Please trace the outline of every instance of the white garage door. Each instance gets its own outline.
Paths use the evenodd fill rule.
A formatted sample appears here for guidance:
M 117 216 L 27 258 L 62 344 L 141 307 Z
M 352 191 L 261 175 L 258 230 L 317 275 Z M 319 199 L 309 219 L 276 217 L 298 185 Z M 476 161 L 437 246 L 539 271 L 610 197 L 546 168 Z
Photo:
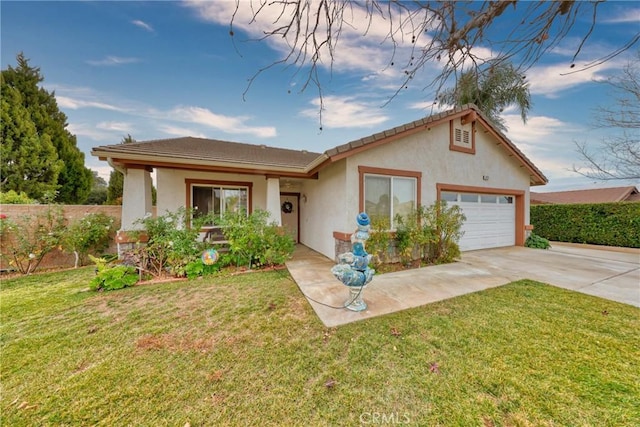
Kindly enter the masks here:
M 510 195 L 500 195 L 473 193 L 442 192 L 441 198 L 451 204 L 459 205 L 466 217 L 466 220 L 462 227 L 463 235 L 459 243 L 461 251 L 499 247 L 515 245 L 515 197 Z

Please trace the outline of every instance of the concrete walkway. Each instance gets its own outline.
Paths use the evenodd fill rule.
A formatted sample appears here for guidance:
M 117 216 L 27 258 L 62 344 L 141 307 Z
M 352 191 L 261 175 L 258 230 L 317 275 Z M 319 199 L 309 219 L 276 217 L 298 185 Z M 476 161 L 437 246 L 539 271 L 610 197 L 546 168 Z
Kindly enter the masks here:
M 588 294 L 640 307 L 640 250 L 629 250 L 624 252 L 587 248 L 572 245 L 554 244 L 551 250 L 540 250 L 521 247 L 513 247 L 464 252 L 460 262 L 444 265 L 432 266 L 375 276 L 362 295 L 369 306 L 364 312 L 352 312 L 341 307 L 348 298 L 348 290 L 331 274 L 330 269 L 335 263 L 326 257 L 302 245 L 298 245 L 292 260 L 286 263 L 290 273 L 325 326 L 332 327 L 409 308 L 415 307 L 465 294 L 503 285 L 516 280 L 527 278 Z M 326 305 L 340 308 L 331 308 Z

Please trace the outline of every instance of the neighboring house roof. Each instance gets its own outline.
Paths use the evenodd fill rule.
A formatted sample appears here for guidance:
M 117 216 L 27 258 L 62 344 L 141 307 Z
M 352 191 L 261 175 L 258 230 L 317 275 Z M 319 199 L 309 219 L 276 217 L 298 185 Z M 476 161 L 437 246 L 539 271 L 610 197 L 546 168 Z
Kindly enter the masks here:
M 470 120 L 480 120 L 485 128 L 496 137 L 509 156 L 515 157 L 529 172 L 531 185 L 543 185 L 549 181 L 541 172 L 510 140 L 485 117 L 475 105 L 468 104 L 368 136 L 328 150 L 323 153 L 315 153 L 304 150 L 292 150 L 259 145 L 191 137 L 177 138 L 94 147 L 91 154 L 116 165 L 124 165 L 128 167 L 187 167 L 192 169 L 281 174 L 285 176 L 312 177 L 326 165 L 362 151 L 435 126 L 459 117 L 466 117 Z
M 592 189 L 554 192 L 542 193 L 531 192 L 530 195 L 531 204 L 565 204 L 588 203 L 602 203 L 628 201 L 640 201 L 640 193 L 635 186 L 626 186 L 624 187 L 616 187 Z

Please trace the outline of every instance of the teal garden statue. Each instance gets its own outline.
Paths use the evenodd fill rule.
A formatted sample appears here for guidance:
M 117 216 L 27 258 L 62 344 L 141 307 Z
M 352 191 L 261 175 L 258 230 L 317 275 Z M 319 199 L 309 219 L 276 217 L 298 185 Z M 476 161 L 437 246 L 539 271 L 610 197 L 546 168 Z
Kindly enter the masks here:
M 334 276 L 349 288 L 350 297 L 344 304 L 345 308 L 354 311 L 362 311 L 366 309 L 367 305 L 362 298 L 363 291 L 367 284 L 372 280 L 375 270 L 368 267 L 372 256 L 365 251 L 365 243 L 369 237 L 370 221 L 368 215 L 363 212 L 358 215 L 356 219 L 357 223 L 357 229 L 351 237 L 352 247 L 352 251 L 338 255 L 339 264 L 336 264 L 331 270 Z

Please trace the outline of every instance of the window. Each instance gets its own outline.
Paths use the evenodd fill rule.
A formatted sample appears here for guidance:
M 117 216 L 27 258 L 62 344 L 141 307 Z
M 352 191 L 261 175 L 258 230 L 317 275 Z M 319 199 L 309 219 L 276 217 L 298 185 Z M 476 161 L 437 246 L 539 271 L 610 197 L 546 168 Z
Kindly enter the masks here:
M 468 194 L 462 193 L 460 196 L 460 201 L 463 202 L 468 202 L 477 203 L 478 201 L 478 194 Z
M 458 193 L 450 192 L 442 192 L 441 195 L 441 199 L 442 201 L 451 202 L 457 202 L 458 200 Z
M 481 195 L 481 203 L 497 203 L 497 196 L 493 195 Z
M 409 177 L 389 176 L 365 174 L 364 179 L 364 192 L 365 212 L 369 215 L 372 220 L 379 219 L 387 219 L 392 229 L 394 229 L 394 219 L 396 215 L 406 216 L 416 207 L 417 201 L 417 178 Z
M 513 202 L 513 197 L 511 196 L 499 196 L 499 198 L 498 199 L 500 204 L 512 204 Z
M 211 213 L 221 217 L 226 212 L 249 212 L 249 187 L 239 186 L 231 186 L 211 184 L 191 184 L 191 206 L 194 210 L 194 215 L 205 215 Z M 214 224 L 207 224 L 211 226 Z

